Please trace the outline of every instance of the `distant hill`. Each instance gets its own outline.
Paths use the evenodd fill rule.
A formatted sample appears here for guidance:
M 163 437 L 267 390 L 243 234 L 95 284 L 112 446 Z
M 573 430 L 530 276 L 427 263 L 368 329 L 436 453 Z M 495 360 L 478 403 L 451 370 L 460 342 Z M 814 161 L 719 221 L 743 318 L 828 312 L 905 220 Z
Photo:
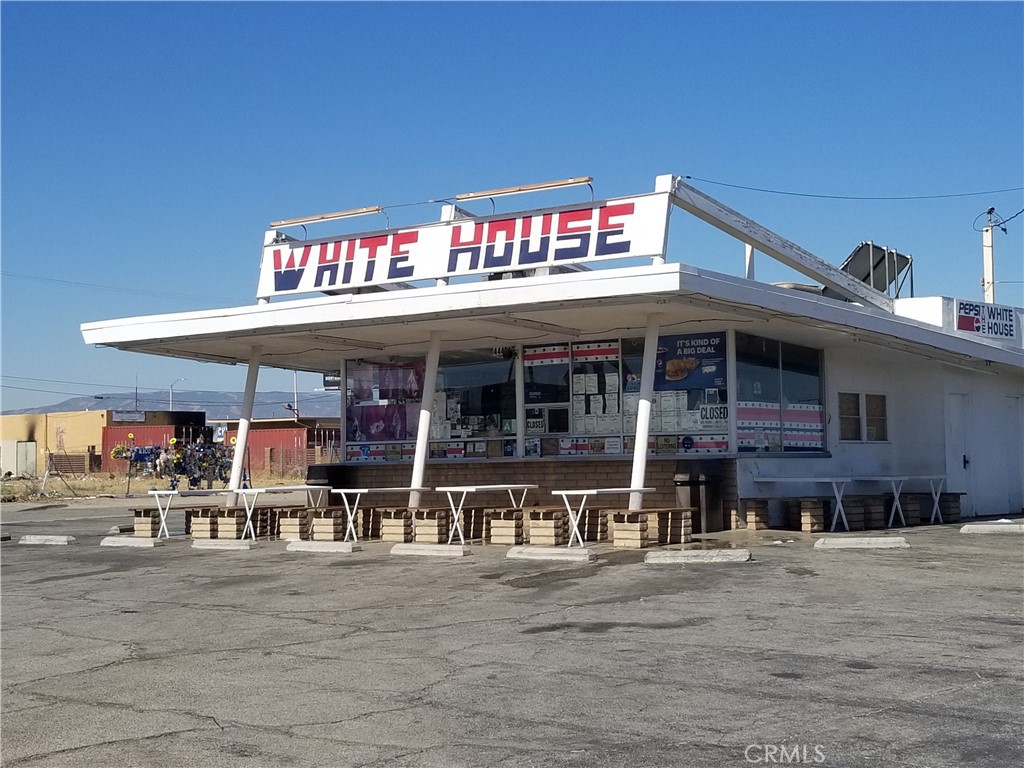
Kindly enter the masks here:
M 95 396 L 76 397 L 51 405 L 28 409 L 4 410 L 3 414 L 47 413 L 69 411 L 100 410 L 133 411 L 166 411 L 168 407 L 167 393 L 140 392 L 137 401 L 134 393 L 99 393 Z M 174 392 L 174 411 L 205 411 L 207 420 L 239 419 L 240 415 L 243 392 L 205 391 L 186 391 Z M 256 393 L 253 417 L 258 419 L 277 418 L 288 418 L 294 415 L 284 405 L 293 403 L 294 393 L 289 391 L 271 391 Z M 299 416 L 304 417 L 339 417 L 339 392 L 299 393 Z

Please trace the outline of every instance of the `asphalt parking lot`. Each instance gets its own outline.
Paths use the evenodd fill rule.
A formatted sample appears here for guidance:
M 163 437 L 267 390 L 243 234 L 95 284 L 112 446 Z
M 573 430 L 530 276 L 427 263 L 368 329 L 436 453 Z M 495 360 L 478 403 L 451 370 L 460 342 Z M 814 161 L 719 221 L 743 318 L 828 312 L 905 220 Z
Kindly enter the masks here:
M 503 546 L 479 546 L 462 560 L 389 556 L 389 545 L 370 543 L 353 555 L 288 553 L 283 542 L 265 542 L 251 552 L 196 552 L 183 538 L 146 551 L 97 546 L 112 524 L 129 522 L 123 509 L 95 507 L 81 514 L 70 508 L 5 514 L 2 565 L 2 766 L 235 766 L 642 767 L 801 764 L 832 766 L 1005 766 L 1023 764 L 1024 536 L 960 536 L 957 526 L 910 529 L 908 550 L 824 551 L 812 549 L 813 537 L 783 531 L 720 535 L 710 546 L 749 545 L 751 563 L 645 566 L 642 553 L 601 549 L 593 565 L 508 561 Z M 25 533 L 71 534 L 79 540 L 70 546 L 18 546 Z

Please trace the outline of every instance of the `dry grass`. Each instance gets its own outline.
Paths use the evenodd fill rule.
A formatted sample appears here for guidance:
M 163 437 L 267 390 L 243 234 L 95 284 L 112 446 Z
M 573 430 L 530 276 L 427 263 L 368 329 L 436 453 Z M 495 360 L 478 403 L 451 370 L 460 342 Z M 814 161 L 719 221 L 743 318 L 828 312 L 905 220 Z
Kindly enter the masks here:
M 129 494 L 144 493 L 151 489 L 164 489 L 170 487 L 169 478 L 158 479 L 151 475 L 135 475 L 130 480 L 124 476 L 111 476 L 105 473 L 95 473 L 87 475 L 52 475 L 47 479 L 45 489 L 41 478 L 12 479 L 0 481 L 0 501 L 6 503 L 34 501 L 42 499 L 103 497 L 108 496 L 123 497 Z M 254 473 L 250 485 L 296 484 L 304 481 L 305 474 L 282 475 L 267 473 Z M 214 487 L 222 487 L 222 483 L 214 483 Z

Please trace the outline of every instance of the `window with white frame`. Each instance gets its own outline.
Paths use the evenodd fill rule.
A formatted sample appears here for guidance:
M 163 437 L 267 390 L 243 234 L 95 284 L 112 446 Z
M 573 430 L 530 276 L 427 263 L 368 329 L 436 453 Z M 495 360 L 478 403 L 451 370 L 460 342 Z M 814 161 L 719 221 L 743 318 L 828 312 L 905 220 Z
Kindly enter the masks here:
M 839 437 L 841 441 L 883 442 L 888 440 L 887 425 L 887 404 L 885 395 L 839 392 L 838 397 L 838 404 L 840 433 Z

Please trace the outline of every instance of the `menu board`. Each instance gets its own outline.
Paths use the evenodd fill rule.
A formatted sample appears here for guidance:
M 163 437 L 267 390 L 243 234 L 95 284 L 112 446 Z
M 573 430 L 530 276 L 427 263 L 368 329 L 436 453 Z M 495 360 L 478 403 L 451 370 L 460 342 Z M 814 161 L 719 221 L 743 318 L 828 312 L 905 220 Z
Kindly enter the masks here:
M 577 436 L 619 434 L 622 428 L 620 380 L 619 370 L 620 348 L 618 341 L 575 343 L 571 345 L 572 362 L 573 366 L 571 380 L 571 404 L 572 432 Z M 560 453 L 578 455 L 589 451 L 582 442 L 569 449 L 566 445 L 560 446 Z

